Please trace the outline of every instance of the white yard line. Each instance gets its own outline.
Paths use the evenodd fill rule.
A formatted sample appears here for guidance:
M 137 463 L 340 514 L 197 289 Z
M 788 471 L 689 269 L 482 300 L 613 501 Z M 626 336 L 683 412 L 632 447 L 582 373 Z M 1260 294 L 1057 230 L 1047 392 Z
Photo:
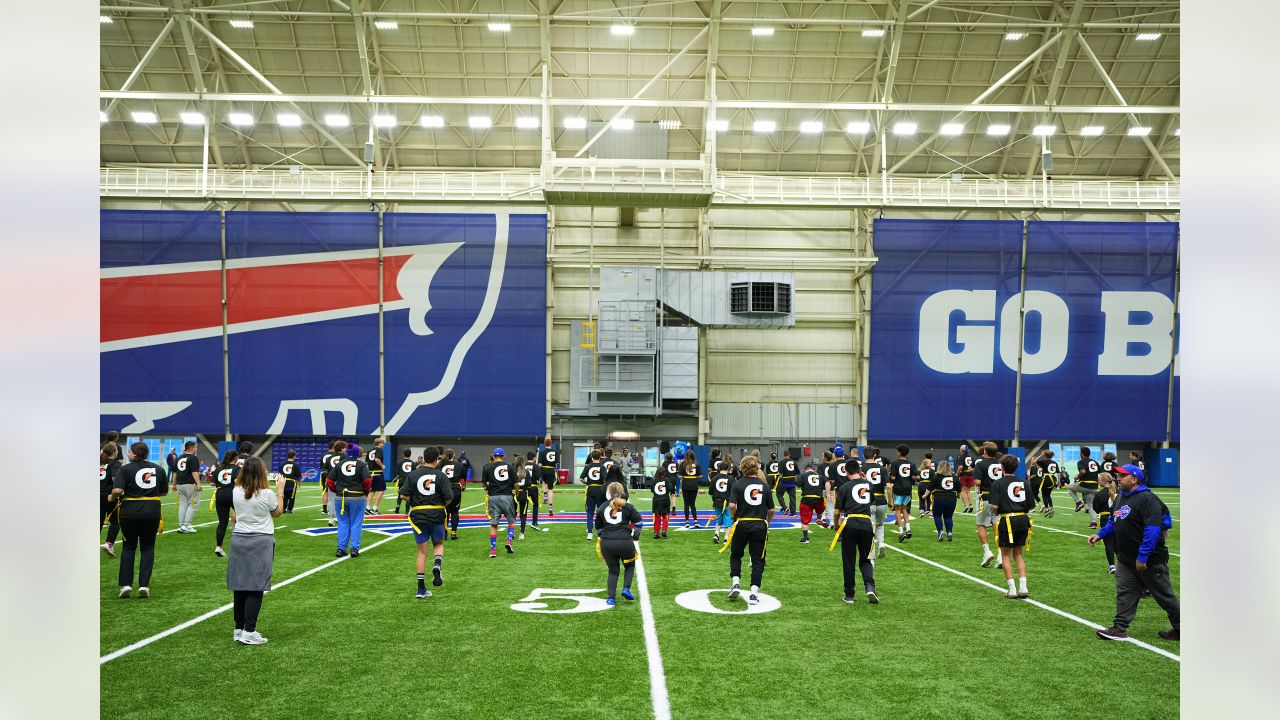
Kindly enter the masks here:
M 1008 590 L 986 581 L 891 545 L 884 545 L 889 549 L 994 590 L 1003 594 Z M 1096 630 L 1104 629 L 1105 627 L 1075 615 L 1029 598 L 1025 598 L 1021 601 Z M 1130 637 L 1127 641 L 1137 646 L 1180 663 L 1180 656 Z
M 1050 531 L 1072 535 L 1084 538 L 1092 537 L 1090 535 L 1068 530 L 1051 527 L 1044 523 L 1043 519 L 1040 519 L 1033 527 Z M 1180 554 L 1169 550 L 1169 555 L 1180 558 Z
M 665 674 L 656 631 L 656 624 L 648 590 L 646 576 L 642 559 L 639 555 L 639 546 L 637 542 L 636 578 L 641 610 L 644 637 L 647 651 L 652 704 L 655 720 L 671 720 L 670 700 L 665 679 Z
M 199 623 L 232 609 L 232 604 L 226 604 L 161 632 L 107 654 L 100 658 L 100 665 L 104 664 Z M 350 556 L 345 556 L 333 560 L 299 574 L 284 581 L 273 585 L 272 592 L 344 561 L 350 560 Z M 397 538 L 398 535 L 381 540 L 361 549 L 365 552 Z

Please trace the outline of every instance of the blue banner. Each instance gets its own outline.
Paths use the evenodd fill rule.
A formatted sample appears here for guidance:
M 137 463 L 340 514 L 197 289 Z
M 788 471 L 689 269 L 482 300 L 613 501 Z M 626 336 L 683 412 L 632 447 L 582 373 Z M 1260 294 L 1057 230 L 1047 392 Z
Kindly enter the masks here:
M 1002 308 L 1019 294 L 1022 235 L 1021 221 L 950 221 L 877 219 L 874 226 L 874 251 L 878 259 L 872 275 L 869 408 L 868 433 L 872 439 L 899 439 L 1012 438 L 1016 377 L 1002 369 L 995 357 L 996 321 Z

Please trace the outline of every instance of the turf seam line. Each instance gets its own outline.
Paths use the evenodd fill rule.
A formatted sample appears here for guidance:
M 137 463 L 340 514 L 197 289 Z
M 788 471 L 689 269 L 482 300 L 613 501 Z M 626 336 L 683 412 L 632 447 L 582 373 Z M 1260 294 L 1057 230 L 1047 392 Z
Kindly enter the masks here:
M 107 654 L 100 658 L 100 665 L 132 652 L 152 643 L 186 629 L 232 609 L 233 604 L 226 604 L 192 619 L 179 624 L 159 633 Z M 350 560 L 350 556 L 344 556 L 333 560 L 299 574 L 273 586 L 270 593 L 344 561 Z M 366 552 L 378 546 L 395 539 L 401 536 L 397 535 L 381 540 L 361 549 Z
M 890 545 L 884 547 L 987 587 L 1005 594 L 1006 589 L 947 566 Z M 1103 626 L 1070 613 L 1029 598 L 1020 598 L 1021 602 L 1032 605 L 1096 630 L 1106 629 Z M 1173 660 L 1180 663 L 1180 656 L 1130 637 L 1127 641 L 1137 646 Z
M 650 598 L 643 562 L 639 554 L 639 545 L 637 541 L 636 576 L 640 593 L 640 605 L 644 635 L 647 653 L 652 704 L 655 720 L 671 720 L 670 700 L 665 679 L 665 674 L 656 629 L 656 624 Z

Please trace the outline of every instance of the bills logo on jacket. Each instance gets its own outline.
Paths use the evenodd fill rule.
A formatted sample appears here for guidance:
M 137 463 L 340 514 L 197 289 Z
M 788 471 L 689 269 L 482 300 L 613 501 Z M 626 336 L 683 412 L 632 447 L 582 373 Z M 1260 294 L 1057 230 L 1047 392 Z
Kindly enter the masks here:
M 1129 505 L 1125 505 L 1114 511 L 1112 517 L 1113 521 L 1123 520 L 1131 513 L 1131 509 Z
M 545 337 L 545 214 L 494 214 L 384 213 L 380 237 L 377 213 L 225 212 L 225 269 L 218 212 L 104 210 L 101 215 L 101 428 L 136 433 L 222 432 L 228 422 L 233 433 L 366 434 L 379 429 L 379 362 L 385 374 L 386 433 L 501 435 L 540 433 L 544 426 L 545 363 L 530 361 L 512 348 L 541 347 Z M 225 272 L 229 419 L 223 410 L 223 283 Z M 379 292 L 385 352 L 379 360 Z

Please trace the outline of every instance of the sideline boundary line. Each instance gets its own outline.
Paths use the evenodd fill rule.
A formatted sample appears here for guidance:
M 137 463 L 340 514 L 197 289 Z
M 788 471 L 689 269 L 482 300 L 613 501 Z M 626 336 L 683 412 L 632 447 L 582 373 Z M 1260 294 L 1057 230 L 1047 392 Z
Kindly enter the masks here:
M 665 673 L 656 631 L 656 624 L 649 593 L 646 575 L 640 554 L 639 543 L 636 543 L 637 554 L 636 563 L 636 577 L 640 594 L 639 598 L 648 663 L 651 697 L 655 720 L 671 720 L 670 700 L 665 679 Z
M 981 585 L 1003 593 L 1008 590 L 981 579 L 915 554 L 887 544 L 884 547 Z M 1018 601 L 1034 606 L 1091 628 L 1096 630 L 1105 629 L 1103 626 L 1070 613 L 1029 598 L 1023 598 Z M 1180 656 L 1160 648 L 1130 637 L 1127 642 L 1180 663 Z
M 1055 532 L 1073 535 L 1088 539 L 1090 535 L 1068 530 L 1053 527 L 1039 523 L 1033 526 L 1038 529 L 1044 529 Z M 1171 556 L 1181 558 L 1180 554 L 1172 551 L 1168 551 Z
M 232 609 L 233 604 L 226 604 L 168 629 L 119 649 L 100 657 L 100 666 L 129 653 L 221 614 Z M 349 560 L 351 556 L 345 556 L 330 561 L 294 576 L 273 586 L 271 592 L 278 590 L 288 585 L 342 562 Z M 378 546 L 395 539 L 401 535 L 395 535 L 381 540 L 361 549 L 366 552 Z

